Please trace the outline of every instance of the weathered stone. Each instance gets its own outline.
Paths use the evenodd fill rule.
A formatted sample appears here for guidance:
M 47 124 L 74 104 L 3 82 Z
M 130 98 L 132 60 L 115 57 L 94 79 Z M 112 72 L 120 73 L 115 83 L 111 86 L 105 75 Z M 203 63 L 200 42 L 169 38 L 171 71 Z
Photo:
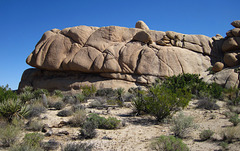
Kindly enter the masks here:
M 221 71 L 223 69 L 224 65 L 222 62 L 216 62 L 212 68 L 212 71 L 217 72 Z
M 230 24 L 233 26 L 237 28 L 240 28 L 240 20 L 235 20 L 237 21 L 234 21 Z
M 138 21 L 135 26 L 135 28 L 139 28 L 145 30 L 149 30 L 149 27 L 142 21 Z
M 144 31 L 142 31 L 138 32 L 135 36 L 134 34 L 133 40 L 139 41 L 145 43 L 147 43 L 151 41 L 151 38 L 149 34 Z
M 236 37 L 240 37 L 240 28 L 236 28 L 232 29 L 232 34 Z
M 233 37 L 233 35 L 232 30 L 228 30 L 230 31 L 226 32 L 226 36 L 229 37 Z
M 236 56 L 238 55 L 235 53 L 225 53 L 224 56 L 224 62 L 227 66 L 231 67 L 235 66 L 239 64 L 239 62 Z
M 216 41 L 217 40 L 223 39 L 223 37 L 219 34 L 218 34 L 215 36 L 211 38 Z
M 222 51 L 225 52 L 232 51 L 240 49 L 240 37 L 229 37 L 231 38 L 226 38 L 228 39 L 224 40 L 222 47 Z

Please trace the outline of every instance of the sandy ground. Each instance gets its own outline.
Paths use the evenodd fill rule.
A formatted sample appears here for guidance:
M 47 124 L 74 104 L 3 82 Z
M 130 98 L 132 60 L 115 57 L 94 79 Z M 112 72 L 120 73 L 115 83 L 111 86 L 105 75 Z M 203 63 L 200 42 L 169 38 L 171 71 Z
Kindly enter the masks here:
M 78 135 L 80 128 L 73 128 L 68 126 L 64 126 L 60 128 L 52 128 L 53 134 L 52 136 L 44 138 L 44 141 L 49 141 L 47 140 L 54 139 L 60 142 L 62 146 L 70 142 L 86 142 L 94 145 L 93 150 L 96 151 L 102 150 L 105 151 L 145 151 L 150 150 L 149 145 L 153 140 L 155 138 L 161 135 L 173 135 L 170 129 L 171 125 L 168 123 L 159 123 L 152 117 L 148 115 L 136 116 L 132 113 L 133 109 L 130 107 L 117 107 L 112 109 L 107 113 L 106 109 L 99 110 L 95 109 L 87 109 L 88 112 L 94 112 L 106 117 L 110 116 L 115 117 L 126 123 L 125 126 L 115 130 L 107 130 L 97 129 L 97 137 L 92 139 L 84 140 L 76 140 L 72 139 Z M 228 120 L 223 113 L 227 110 L 224 102 L 219 101 L 217 102 L 221 108 L 218 110 L 212 110 L 212 111 L 200 109 L 195 108 L 197 100 L 193 100 L 186 109 L 183 110 L 184 115 L 186 115 L 194 117 L 194 120 L 198 127 L 195 131 L 194 129 L 182 140 L 187 144 L 191 151 L 216 151 L 222 149 L 219 145 L 220 135 L 221 130 L 225 127 L 233 126 Z M 62 121 L 67 121 L 72 117 L 58 117 L 56 114 L 60 111 L 54 110 L 49 110 L 40 116 L 44 124 L 48 124 L 51 128 L 57 125 Z M 204 141 L 200 141 L 199 135 L 201 131 L 206 129 L 209 129 L 215 132 L 211 140 Z M 229 145 L 230 150 L 235 151 L 240 151 L 240 144 L 237 142 Z M 56 134 L 61 131 L 68 131 L 70 135 L 57 136 Z M 61 148 L 57 149 L 60 151 Z M 69 108 L 70 106 L 65 107 Z

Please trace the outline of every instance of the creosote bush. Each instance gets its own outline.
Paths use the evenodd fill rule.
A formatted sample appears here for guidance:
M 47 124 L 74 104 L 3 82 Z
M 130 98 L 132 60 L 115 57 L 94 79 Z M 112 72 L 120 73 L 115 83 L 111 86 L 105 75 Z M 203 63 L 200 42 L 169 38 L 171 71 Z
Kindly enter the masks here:
M 85 86 L 81 86 L 82 92 L 83 95 L 87 97 L 91 97 L 95 95 L 96 91 L 97 91 L 95 86 L 93 85 L 89 86 L 87 85 L 83 85 Z
M 189 149 L 186 144 L 183 143 L 181 139 L 173 137 L 174 136 L 166 136 L 162 135 L 153 142 L 151 144 L 151 146 L 150 146 L 152 150 L 161 151 L 189 151 Z

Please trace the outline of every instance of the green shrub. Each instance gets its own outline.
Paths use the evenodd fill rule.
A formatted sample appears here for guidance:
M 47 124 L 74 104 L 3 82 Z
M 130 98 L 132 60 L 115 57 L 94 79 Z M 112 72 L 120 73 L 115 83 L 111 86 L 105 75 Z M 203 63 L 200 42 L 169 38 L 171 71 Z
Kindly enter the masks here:
M 84 143 L 78 142 L 80 143 L 68 143 L 63 149 L 63 151 L 91 151 L 93 147 L 93 145 L 91 144 Z
M 183 138 L 189 131 L 192 128 L 196 128 L 196 126 L 193 121 L 193 117 L 187 116 L 186 116 L 181 112 L 178 116 L 174 117 L 171 121 L 173 125 L 171 128 L 171 131 L 173 131 L 174 135 L 177 137 Z
M 77 94 L 76 97 L 79 102 L 82 103 L 84 102 L 86 98 L 84 94 Z
M 18 118 L 22 118 L 27 116 L 29 113 L 29 106 L 25 105 L 19 100 L 9 99 L 11 100 L 7 100 L 0 103 L 0 115 L 7 119 L 10 123 L 14 117 Z
M 78 111 L 74 113 L 73 117 L 69 120 L 69 124 L 74 127 L 81 127 L 84 123 L 87 117 L 86 112 L 85 110 L 78 110 Z
M 12 124 L 8 124 L 6 125 L 2 125 L 0 128 L 0 139 L 1 143 L 5 146 L 3 147 L 8 147 L 12 145 L 17 140 L 20 133 L 20 127 L 17 125 Z
M 87 119 L 87 121 L 89 121 L 95 124 L 93 125 L 96 125 L 96 128 L 103 129 L 116 129 L 119 125 L 121 121 L 117 119 L 114 117 L 107 117 L 109 118 L 102 117 L 94 113 L 91 114 L 90 113 Z
M 34 98 L 34 94 L 33 93 L 29 91 L 27 91 L 20 93 L 20 95 L 19 96 L 22 101 L 25 102 L 29 101 Z
M 17 98 L 17 94 L 14 92 L 9 88 L 8 89 L 8 85 L 4 86 L 1 86 L 0 89 L 0 103 L 7 100 L 11 99 L 16 100 Z
M 144 98 L 145 94 L 144 91 L 138 90 L 136 90 L 136 96 L 132 99 L 132 103 L 135 108 L 138 115 L 139 115 L 143 112 L 147 112 L 146 106 L 147 108 L 147 103 L 145 99 Z
M 234 115 L 230 116 L 229 122 L 233 123 L 234 126 L 237 126 L 240 121 L 239 116 L 238 118 L 238 114 L 232 114 Z
M 186 144 L 183 143 L 181 139 L 173 137 L 174 136 L 165 136 L 163 135 L 158 138 L 152 143 L 151 144 L 151 148 L 152 150 L 161 151 L 189 151 L 189 149 Z
M 82 91 L 82 94 L 87 97 L 90 97 L 95 95 L 96 91 L 97 91 L 95 86 L 94 85 L 88 86 L 89 85 L 85 85 L 81 87 Z
M 57 114 L 57 116 L 63 117 L 67 117 L 72 115 L 74 113 L 70 110 L 62 110 L 63 111 L 59 111 Z
M 90 103 L 89 103 L 88 107 L 91 108 L 102 108 L 107 106 L 104 104 L 106 102 L 103 100 L 99 100 L 95 99 Z
M 203 130 L 200 134 L 199 136 L 202 141 L 204 141 L 210 139 L 211 137 L 214 133 L 212 130 Z
M 143 98 L 147 101 L 146 106 L 146 108 L 147 112 L 156 117 L 157 120 L 160 121 L 167 117 L 167 116 L 171 116 L 173 114 L 178 110 L 181 108 L 185 108 L 188 104 L 191 99 L 191 94 L 187 91 L 184 89 L 180 89 L 175 91 L 177 92 L 174 92 L 159 85 L 154 85 L 156 86 L 151 87 L 149 92 L 147 96 L 146 96 Z
M 38 148 L 40 147 L 40 143 L 44 138 L 44 136 L 42 134 L 38 133 L 27 133 L 29 134 L 25 134 L 23 141 L 23 144 L 29 146 L 33 147 L 34 148 Z
M 222 148 L 222 151 L 227 151 L 228 149 L 228 143 L 226 142 L 222 142 L 219 144 Z

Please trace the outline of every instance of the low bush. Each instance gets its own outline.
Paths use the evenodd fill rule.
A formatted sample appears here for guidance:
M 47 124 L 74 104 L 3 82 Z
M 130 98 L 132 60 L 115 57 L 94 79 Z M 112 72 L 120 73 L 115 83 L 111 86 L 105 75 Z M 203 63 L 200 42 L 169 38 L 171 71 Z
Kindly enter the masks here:
M 72 115 L 74 113 L 70 110 L 62 110 L 63 111 L 59 111 L 57 114 L 57 116 L 63 117 L 67 117 Z
M 209 110 L 218 110 L 220 107 L 214 102 L 216 101 L 214 101 L 210 99 L 211 100 L 207 99 L 203 99 L 205 100 L 199 100 L 197 103 L 197 108 L 199 108 Z
M 13 118 L 21 118 L 25 117 L 29 114 L 30 108 L 29 110 L 29 106 L 23 104 L 19 99 L 15 100 L 13 99 L 9 99 L 11 100 L 6 100 L 0 103 L 0 116 L 2 116 L 8 120 L 10 122 L 11 122 Z
M 34 97 L 34 98 L 39 99 L 37 98 L 42 98 L 42 94 L 45 94 L 47 97 L 49 94 L 48 90 L 44 89 L 38 89 L 33 91 Z
M 97 125 L 95 125 L 95 123 L 91 121 L 87 120 L 86 123 L 85 121 L 81 129 L 80 130 L 80 134 L 78 136 L 79 139 L 91 139 L 95 137 L 96 137 L 97 133 L 96 131 Z
M 47 109 L 45 108 L 41 102 L 37 101 L 35 103 L 31 104 L 30 103 L 29 110 L 29 114 L 25 117 L 27 118 L 31 118 L 40 116 L 41 113 L 45 113 Z
M 192 128 L 196 128 L 196 125 L 194 124 L 193 117 L 187 116 L 186 116 L 182 113 L 181 112 L 178 116 L 174 117 L 171 121 L 173 125 L 171 128 L 171 131 L 173 131 L 174 135 L 177 137 L 183 138 Z
M 117 119 L 114 117 L 107 117 L 109 118 L 102 117 L 94 113 L 91 114 L 90 113 L 87 119 L 87 121 L 89 121 L 93 123 L 95 126 L 96 124 L 96 128 L 103 129 L 117 129 L 115 128 L 119 127 L 119 125 L 121 121 Z
M 161 151 L 189 151 L 189 149 L 186 144 L 183 143 L 181 139 L 173 137 L 174 136 L 166 136 L 162 135 L 153 142 L 151 144 L 151 146 L 150 146 L 152 150 Z
M 76 104 L 77 102 L 76 96 L 64 96 L 62 99 L 63 102 L 67 104 Z
M 93 145 L 91 144 L 84 143 L 78 142 L 80 143 L 70 143 L 66 144 L 64 148 L 63 147 L 63 151 L 91 151 L 93 147 Z
M 53 95 L 58 97 L 63 98 L 63 96 L 64 96 L 60 90 L 54 90 L 53 93 Z
M 12 145 L 17 140 L 19 135 L 21 131 L 20 127 L 17 125 L 12 124 L 8 124 L 6 125 L 2 125 L 0 128 L 0 140 L 4 147 L 8 147 Z
M 240 121 L 238 114 L 232 114 L 234 115 L 230 116 L 229 122 L 233 123 L 234 126 L 237 126 Z
M 94 100 L 90 103 L 89 103 L 88 107 L 91 108 L 101 108 L 106 107 L 105 102 L 100 100 Z
M 87 108 L 81 104 L 76 104 L 72 106 L 71 109 L 73 112 L 76 112 L 80 110 L 85 110 Z
M 210 139 L 214 133 L 212 130 L 203 130 L 200 134 L 199 136 L 202 141 L 204 141 Z
M 41 142 L 44 138 L 44 136 L 42 134 L 38 133 L 27 133 L 29 134 L 25 134 L 23 141 L 23 145 L 31 146 L 33 148 L 40 148 L 40 144 Z
M 74 113 L 72 118 L 69 120 L 69 124 L 73 127 L 81 127 L 84 123 L 87 117 L 86 112 L 85 110 L 78 110 L 78 111 Z
M 24 102 L 30 101 L 30 100 L 34 98 L 34 94 L 33 93 L 29 91 L 25 91 L 25 92 L 20 93 L 19 97 L 21 101 L 22 100 Z
M 43 123 L 41 121 L 37 120 L 31 121 L 31 120 L 26 124 L 26 128 L 27 130 L 36 131 L 40 131 L 42 129 Z

